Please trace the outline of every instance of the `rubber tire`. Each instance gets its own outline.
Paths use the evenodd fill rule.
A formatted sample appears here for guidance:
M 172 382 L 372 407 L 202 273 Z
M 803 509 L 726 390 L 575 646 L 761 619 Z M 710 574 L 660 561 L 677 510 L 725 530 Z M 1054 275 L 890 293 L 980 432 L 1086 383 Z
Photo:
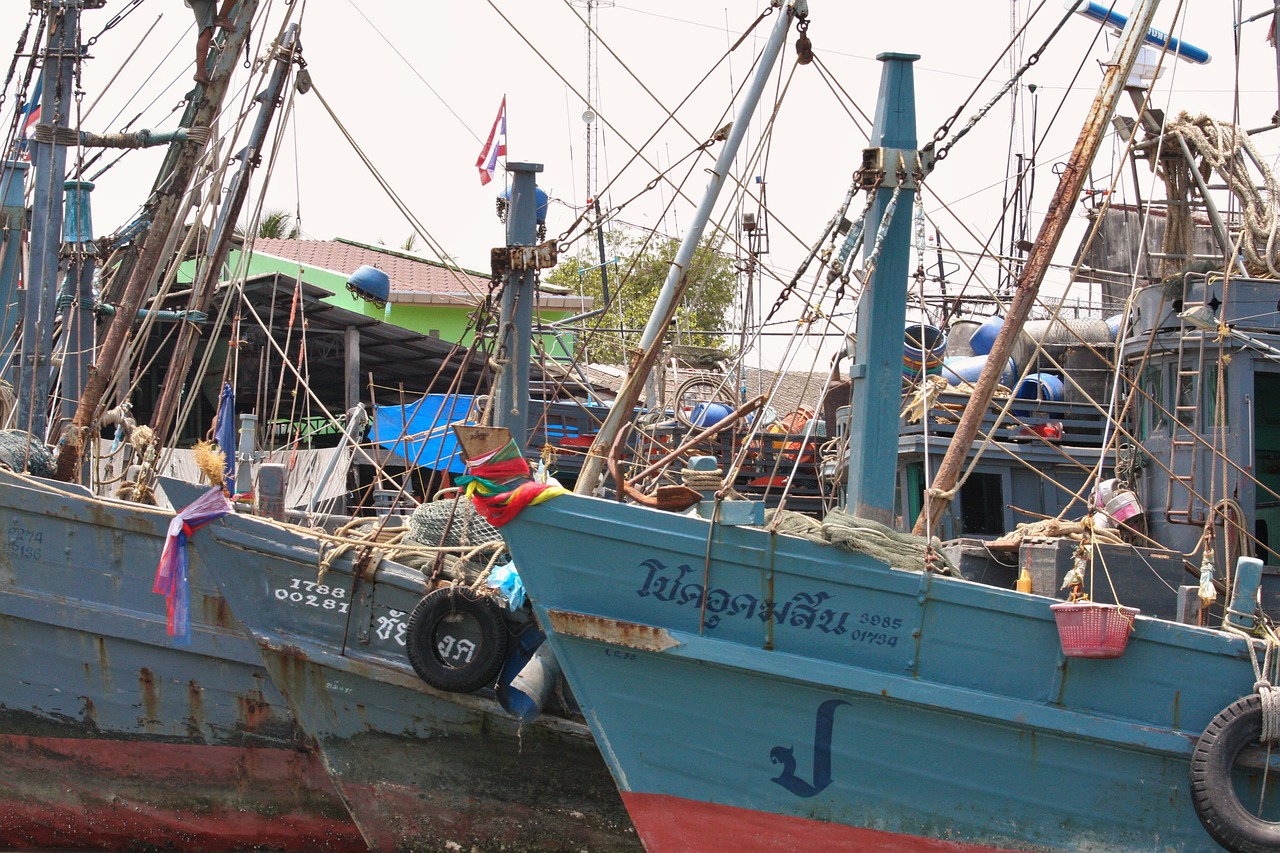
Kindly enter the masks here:
M 509 638 L 501 611 L 491 597 L 462 587 L 443 587 L 433 591 L 421 599 L 412 612 L 407 629 L 406 648 L 410 664 L 422 680 L 432 687 L 443 691 L 459 693 L 471 692 L 493 684 L 505 660 Z M 436 639 L 439 629 L 457 614 L 473 617 L 479 625 L 479 639 L 469 661 L 460 666 L 446 662 L 438 653 Z
M 1190 788 L 1193 805 L 1200 820 L 1209 835 L 1226 849 L 1235 853 L 1263 853 L 1280 850 L 1280 822 L 1265 821 L 1249 813 L 1240 802 L 1231 780 L 1231 769 L 1244 747 L 1259 743 L 1262 726 L 1262 704 L 1258 695 L 1254 694 L 1236 701 L 1215 716 L 1197 742 L 1192 755 L 1190 775 Z
M 726 387 L 723 377 L 711 375 L 696 375 L 684 381 L 676 390 L 673 400 L 674 415 L 678 423 L 686 429 L 703 429 L 712 425 L 696 426 L 683 408 L 683 398 L 695 389 L 701 392 L 698 396 L 698 402 L 714 402 L 727 405 L 732 411 L 737 405 L 730 388 Z

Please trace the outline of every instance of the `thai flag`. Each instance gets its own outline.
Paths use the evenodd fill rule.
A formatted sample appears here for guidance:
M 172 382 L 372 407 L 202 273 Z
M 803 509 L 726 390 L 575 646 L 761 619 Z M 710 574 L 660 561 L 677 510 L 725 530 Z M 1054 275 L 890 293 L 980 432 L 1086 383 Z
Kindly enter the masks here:
M 492 180 L 497 167 L 498 158 L 507 156 L 506 132 L 505 95 L 487 140 L 477 160 L 476 165 L 479 171 L 482 185 L 486 185 Z
M 19 146 L 23 153 L 25 159 L 29 159 L 29 147 L 26 141 L 33 133 L 33 128 L 39 121 L 41 117 L 41 111 L 43 72 L 38 77 L 33 94 L 22 109 L 20 116 Z

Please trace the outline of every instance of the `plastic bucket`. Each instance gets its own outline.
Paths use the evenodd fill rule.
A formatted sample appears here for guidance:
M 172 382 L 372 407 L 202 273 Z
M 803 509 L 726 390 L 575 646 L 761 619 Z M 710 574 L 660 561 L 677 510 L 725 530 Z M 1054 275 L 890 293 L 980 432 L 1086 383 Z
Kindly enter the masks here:
M 1104 508 L 1107 503 L 1118 490 L 1119 479 L 1111 478 L 1097 483 L 1094 492 L 1094 505 L 1098 508 Z
M 1134 517 L 1143 513 L 1143 509 L 1135 493 L 1130 490 L 1121 490 L 1116 492 L 1106 501 L 1105 508 L 1107 515 L 1117 523 L 1123 523 Z
M 987 355 L 977 355 L 968 357 L 944 359 L 940 373 L 944 376 L 950 385 L 958 385 L 962 382 L 976 383 L 988 359 Z M 999 381 L 1003 385 L 1008 386 L 1012 383 L 1016 375 L 1013 360 L 1009 359 Z
M 969 346 L 975 356 L 984 355 L 989 353 L 1003 324 L 1003 318 L 997 317 L 992 317 L 981 324 L 969 339 Z
M 925 373 L 933 374 L 938 372 L 941 368 L 948 341 L 948 335 L 937 327 L 930 325 L 909 324 L 905 329 L 904 340 L 903 375 L 909 378 L 917 378 L 923 369 Z

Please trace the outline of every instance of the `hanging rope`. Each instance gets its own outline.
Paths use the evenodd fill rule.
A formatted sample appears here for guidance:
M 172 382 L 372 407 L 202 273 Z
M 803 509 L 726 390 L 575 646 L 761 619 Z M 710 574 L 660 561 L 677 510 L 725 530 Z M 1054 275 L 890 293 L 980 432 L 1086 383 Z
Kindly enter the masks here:
M 1280 218 L 1273 200 L 1280 198 L 1280 184 L 1244 129 L 1230 122 L 1222 122 L 1202 114 L 1194 117 L 1184 113 L 1166 127 L 1166 136 L 1185 140 L 1193 153 L 1222 178 L 1243 207 L 1244 237 L 1241 247 L 1244 254 L 1246 270 L 1252 275 L 1280 278 L 1280 249 L 1277 245 L 1277 235 L 1280 230 Z M 1176 190 L 1183 191 L 1189 187 L 1191 164 L 1176 160 L 1166 163 L 1166 181 L 1170 186 L 1170 198 L 1186 197 L 1172 194 Z M 1190 255 L 1190 213 L 1184 206 L 1181 215 L 1189 220 L 1178 224 L 1181 246 L 1175 250 Z M 1261 188 L 1247 166 L 1251 160 L 1261 177 Z M 1174 212 L 1170 210 L 1170 229 L 1174 229 Z

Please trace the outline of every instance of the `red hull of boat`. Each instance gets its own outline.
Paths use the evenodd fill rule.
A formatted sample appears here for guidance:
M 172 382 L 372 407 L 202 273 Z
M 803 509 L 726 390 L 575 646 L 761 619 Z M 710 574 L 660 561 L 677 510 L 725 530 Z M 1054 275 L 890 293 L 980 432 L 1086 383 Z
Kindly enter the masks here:
M 648 853 L 721 853 L 730 849 L 734 853 L 781 853 L 798 850 L 819 850 L 827 853 L 947 853 L 998 853 L 1002 848 L 952 842 L 812 820 L 655 794 L 623 793 L 623 799 Z
M 17 849 L 74 848 L 119 850 L 160 848 L 177 851 L 234 850 L 265 847 L 285 851 L 361 851 L 367 848 L 318 759 L 307 752 L 287 748 L 218 746 L 125 740 L 0 735 L 0 847 Z

